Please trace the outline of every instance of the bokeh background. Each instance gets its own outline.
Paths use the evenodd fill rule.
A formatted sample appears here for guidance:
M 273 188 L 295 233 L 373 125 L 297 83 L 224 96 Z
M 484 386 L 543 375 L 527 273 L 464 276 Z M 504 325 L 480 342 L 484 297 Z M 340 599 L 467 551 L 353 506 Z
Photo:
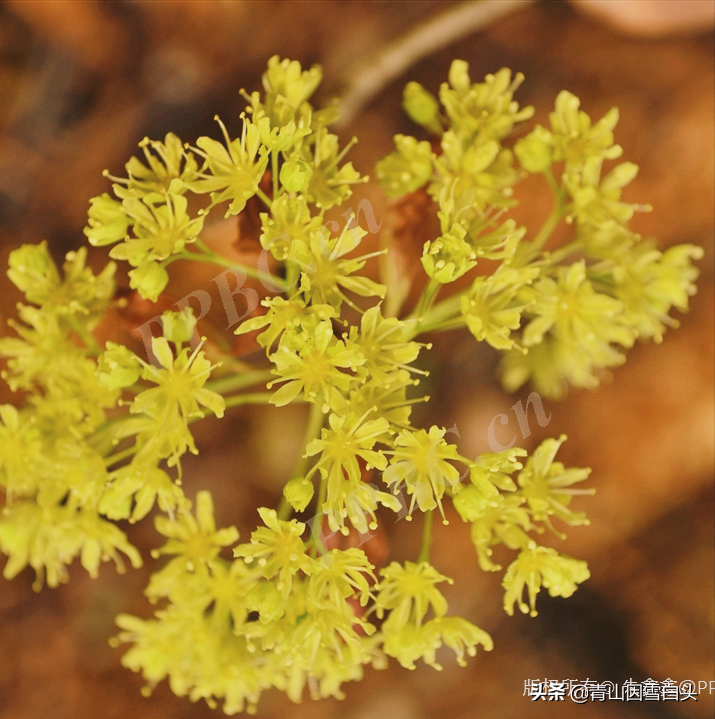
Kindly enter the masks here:
M 506 65 L 527 75 L 517 99 L 536 108 L 536 120 L 543 122 L 559 89 L 570 89 L 594 118 L 616 105 L 622 112 L 615 139 L 642 171 L 628 189 L 626 200 L 652 203 L 654 210 L 635 219 L 636 230 L 658 237 L 663 247 L 688 241 L 705 247 L 698 293 L 678 330 L 667 333 L 663 346 L 639 345 L 602 388 L 544 404 L 551 422 L 541 429 L 532 417 L 532 434 L 521 443 L 530 450 L 545 436 L 569 435 L 561 453 L 566 464 L 594 467 L 590 482 L 598 494 L 583 501 L 593 526 L 571 530 L 563 551 L 589 561 L 593 577 L 568 601 L 540 596 L 538 618 L 504 615 L 498 577 L 481 574 L 465 528 L 457 521 L 437 529 L 432 562 L 457 581 L 449 595 L 452 609 L 492 633 L 496 646 L 461 669 L 448 661 L 442 673 L 423 667 L 411 673 L 395 665 L 346 688 L 347 699 L 292 705 L 276 692 L 264 696 L 257 716 L 323 719 L 471 719 L 551 717 L 696 719 L 714 716 L 715 694 L 680 703 L 544 703 L 523 697 L 524 679 L 715 680 L 715 578 L 713 237 L 715 225 L 713 2 L 545 2 L 521 3 L 418 60 L 360 107 L 341 132 L 361 138 L 351 157 L 364 174 L 390 149 L 393 133 L 414 131 L 400 109 L 401 87 L 412 78 L 436 91 L 454 57 L 468 60 L 474 81 Z M 89 198 L 109 189 L 100 171 L 119 173 L 143 136 L 160 139 L 170 130 L 189 142 L 201 134 L 217 135 L 215 113 L 234 126 L 244 106 L 237 89 L 259 89 L 261 72 L 271 54 L 324 65 L 322 101 L 350 89 L 372 61 L 411 30 L 453 7 L 452 2 L 215 2 L 57 2 L 0 2 L 0 266 L 5 267 L 9 251 L 23 243 L 47 240 L 57 259 L 82 244 Z M 121 650 L 108 647 L 117 612 L 150 613 L 142 593 L 150 565 L 121 577 L 107 564 L 95 582 L 73 566 L 69 585 L 35 594 L 29 570 L 11 582 L 0 579 L 0 719 L 200 719 L 217 713 L 173 696 L 163 684 L 146 700 L 138 693 L 143 681 L 119 666 Z M 256 524 L 255 506 L 274 501 L 301 439 L 302 408 L 234 411 L 220 424 L 210 419 L 197 438 L 202 453 L 184 466 L 190 493 L 209 487 L 215 495 L 219 522 L 237 525 L 245 538 Z M 418 420 L 455 428 L 463 455 L 486 450 L 490 419 L 529 394 L 505 395 L 495 381 L 495 356 L 464 334 L 436 338 L 428 390 L 434 399 Z M 408 558 L 417 551 L 419 528 L 400 521 L 386 538 L 395 557 Z M 523 221 L 534 225 L 548 210 L 538 188 L 524 187 Z M 0 279 L 0 333 L 5 334 L 18 297 L 4 276 Z M 131 529 L 131 540 L 146 549 L 160 542 L 149 521 Z M 372 202 L 378 221 L 392 212 L 372 185 L 360 190 Z M 0 387 L 0 401 L 13 401 L 6 387 Z M 187 278 L 196 288 L 207 278 Z

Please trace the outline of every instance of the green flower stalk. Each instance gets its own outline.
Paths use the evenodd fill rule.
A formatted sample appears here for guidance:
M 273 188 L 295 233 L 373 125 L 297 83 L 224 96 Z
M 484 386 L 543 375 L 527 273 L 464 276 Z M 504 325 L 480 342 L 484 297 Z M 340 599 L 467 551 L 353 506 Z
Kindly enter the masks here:
M 513 98 L 524 77 L 505 68 L 473 83 L 466 62 L 455 60 L 437 95 L 413 82 L 404 91 L 404 109 L 432 138 L 396 135 L 394 151 L 376 164 L 377 180 L 388 198 L 427 193 L 441 229 L 422 246 L 423 293 L 402 316 L 394 316 L 409 292 L 409 277 L 398 288 L 370 274 L 368 262 L 380 253 L 360 248 L 367 234 L 345 203 L 365 178 L 345 159 L 352 146 L 328 130 L 340 112 L 335 104 L 319 109 L 310 103 L 323 71 L 273 57 L 263 78 L 263 92 L 241 93 L 249 104 L 237 127 L 220 126 L 223 142 L 200 136 L 191 147 L 169 132 L 162 141 L 142 140 L 143 159 L 131 158 L 111 190 L 91 200 L 85 234 L 91 245 L 109 249 L 140 298 L 161 301 L 177 260 L 235 268 L 234 260 L 210 249 L 200 236 L 215 218 L 250 212 L 260 218 L 258 238 L 273 267 L 238 267 L 265 288 L 234 333 L 263 351 L 254 364 L 238 360 L 228 352 L 233 336 L 198 340 L 204 325 L 190 310 L 159 312 L 145 358 L 112 334 L 106 317 L 126 301 L 115 298 L 115 262 L 95 274 L 87 265 L 87 248 L 68 253 L 60 269 L 44 244 L 20 247 L 10 254 L 8 276 L 25 297 L 0 344 L 3 380 L 15 397 L 0 407 L 0 543 L 6 580 L 34 568 L 37 588 L 63 583 L 75 558 L 93 578 L 105 561 L 139 566 L 144 559 L 116 523 L 142 521 L 154 512 L 155 528 L 167 541 L 150 556 L 169 560 L 153 571 L 144 594 L 158 607 L 149 620 L 121 614 L 114 644 L 129 644 L 121 663 L 144 676 L 146 694 L 165 679 L 173 692 L 232 714 L 254 711 L 263 693 L 276 688 L 297 703 L 305 696 L 342 698 L 344 683 L 361 680 L 366 666 L 383 669 L 391 658 L 410 670 L 420 661 L 440 670 L 436 652 L 443 646 L 453 650 L 458 664 L 494 645 L 490 636 L 466 618 L 452 615 L 438 584 L 453 583 L 429 561 L 436 511 L 466 524 L 481 570 L 502 573 L 504 610 L 536 614 L 536 597 L 543 587 L 553 597 L 568 597 L 590 576 L 586 563 L 536 543 L 544 531 L 589 524 L 581 505 L 590 469 L 568 467 L 555 458 L 566 436 L 545 440 L 530 453 L 517 447 L 465 459 L 440 426 L 413 426 L 412 405 L 430 399 L 418 390 L 426 371 L 416 363 L 433 346 L 420 335 L 464 328 L 501 355 L 501 382 L 510 390 L 529 382 L 544 396 L 559 397 L 570 389 L 594 388 L 638 340 L 660 341 L 694 294 L 701 248 L 683 244 L 661 251 L 627 226 L 635 213 L 649 208 L 624 201 L 623 192 L 638 170 L 631 162 L 610 166 L 624 151 L 614 143 L 617 109 L 594 123 L 568 91 L 558 94 L 548 125 L 511 137 L 534 112 Z M 217 527 L 211 494 L 183 475 L 182 456 L 200 451 L 192 428 L 207 415 L 219 419 L 234 406 L 309 404 L 304 442 L 274 507 L 258 507 L 259 525 L 242 544 L 235 527 Z M 519 182 L 529 174 L 539 175 L 553 193 L 553 209 L 542 227 L 521 227 L 509 214 L 519 201 Z M 396 556 L 384 527 L 422 512 L 422 537 L 412 556 Z M 562 247 L 552 247 L 552 234 L 562 223 L 571 236 Z M 511 557 L 505 571 L 494 559 L 494 550 Z

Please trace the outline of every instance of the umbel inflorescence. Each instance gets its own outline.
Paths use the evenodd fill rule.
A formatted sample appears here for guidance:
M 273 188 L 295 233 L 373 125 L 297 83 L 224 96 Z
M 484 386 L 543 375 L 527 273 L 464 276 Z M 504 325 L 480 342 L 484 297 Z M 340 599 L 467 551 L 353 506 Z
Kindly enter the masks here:
M 468 458 L 447 441 L 445 428 L 412 426 L 411 405 L 419 400 L 417 358 L 431 347 L 418 339 L 427 333 L 464 327 L 502 354 L 502 380 L 509 390 L 530 381 L 543 396 L 558 397 L 569 387 L 592 388 L 638 339 L 661 341 L 673 308 L 685 310 L 694 291 L 696 247 L 682 244 L 662 252 L 627 227 L 638 207 L 620 199 L 638 169 L 628 161 L 603 168 L 622 154 L 613 137 L 616 109 L 593 123 L 570 92 L 559 93 L 547 127 L 520 128 L 534 111 L 512 99 L 521 78 L 504 69 L 472 84 L 466 63 L 455 60 L 437 98 L 414 82 L 405 89 L 404 107 L 430 140 L 397 135 L 394 151 L 376 165 L 377 180 L 390 198 L 418 192 L 431 199 L 440 233 L 425 243 L 420 260 L 427 276 L 419 301 L 402 311 L 406 292 L 366 276 L 366 262 L 376 253 L 358 249 L 366 233 L 350 215 L 342 227 L 330 219 L 363 180 L 328 127 L 339 117 L 336 105 L 317 110 L 308 102 L 321 80 L 321 70 L 273 57 L 263 78 L 264 93 L 244 94 L 249 105 L 238 129 L 220 125 L 224 142 L 201 136 L 192 147 L 170 134 L 162 141 L 142 141 L 143 159 L 132 158 L 108 193 L 92 199 L 85 234 L 93 246 L 111 245 L 110 258 L 128 263 L 129 284 L 141 298 L 156 302 L 166 290 L 172 263 L 196 261 L 234 269 L 265 289 L 259 312 L 239 324 L 235 334 L 252 333 L 267 359 L 251 367 L 213 341 L 199 340 L 192 311 L 164 312 L 148 357 L 119 342 L 98 342 L 100 322 L 123 302 L 115 297 L 115 263 L 96 274 L 86 266 L 86 248 L 68 254 L 60 272 L 45 245 L 23 246 L 10 254 L 8 277 L 25 295 L 10 337 L 0 339 L 5 381 L 22 401 L 0 406 L 0 484 L 4 491 L 0 536 L 7 580 L 30 565 L 40 584 L 59 585 L 75 557 L 93 577 L 104 560 L 140 566 L 143 558 L 117 524 L 155 514 L 155 527 L 167 542 L 151 555 L 171 558 L 152 575 L 145 595 L 159 607 L 150 620 L 121 614 L 117 642 L 131 644 L 122 661 L 153 686 L 166 678 L 175 694 L 222 704 L 227 714 L 254 709 L 262 692 L 274 686 L 298 702 L 307 689 L 312 697 L 341 696 L 342 683 L 362 678 L 364 666 L 385 667 L 387 656 L 412 669 L 418 659 L 439 669 L 435 654 L 442 645 L 454 650 L 458 663 L 493 644 L 489 635 L 465 618 L 451 615 L 439 585 L 453 582 L 428 561 L 434 513 L 444 519 L 450 503 L 471 534 L 481 569 L 503 573 L 504 609 L 534 613 L 538 591 L 568 598 L 589 575 L 586 564 L 538 543 L 553 521 L 576 527 L 588 520 L 570 504 L 590 470 L 566 467 L 555 458 L 565 437 L 545 440 L 530 456 L 518 447 Z M 183 491 L 182 456 L 197 451 L 191 427 L 208 412 L 220 418 L 228 407 L 257 402 L 309 404 L 305 444 L 276 508 L 260 507 L 260 526 L 241 543 L 236 528 L 216 528 L 211 493 L 198 490 L 193 504 Z M 259 206 L 263 264 L 242 267 L 201 240 L 202 231 L 217 213 L 229 217 L 247 211 L 247 202 Z M 394 516 L 422 516 L 423 544 L 412 558 L 394 557 L 376 567 L 369 560 L 369 540 L 381 521 L 394 522 Z M 526 229 L 510 218 L 520 180 L 539 174 L 553 191 L 553 210 L 543 227 Z M 560 223 L 571 225 L 571 239 L 555 250 L 545 246 Z M 512 559 L 504 570 L 492 555 L 496 544 Z M 394 248 L 385 240 L 388 273 Z

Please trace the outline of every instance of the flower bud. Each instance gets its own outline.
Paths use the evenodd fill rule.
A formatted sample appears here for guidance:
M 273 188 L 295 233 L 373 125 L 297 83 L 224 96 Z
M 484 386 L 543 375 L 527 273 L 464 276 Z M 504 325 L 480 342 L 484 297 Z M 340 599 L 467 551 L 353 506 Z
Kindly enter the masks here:
M 537 127 L 534 131 L 530 133 L 515 144 L 514 151 L 522 167 L 528 172 L 534 174 L 538 174 L 543 172 L 549 168 L 552 162 L 551 135 L 545 128 Z
M 435 97 L 417 82 L 409 82 L 405 88 L 403 98 L 403 107 L 410 118 L 417 124 L 433 129 L 435 125 L 440 128 L 438 117 L 438 103 Z
M 185 307 L 181 312 L 165 312 L 162 316 L 162 328 L 164 337 L 172 343 L 181 344 L 190 340 L 195 330 L 197 321 L 189 307 Z
M 301 512 L 309 505 L 314 493 L 314 486 L 310 481 L 302 477 L 298 476 L 291 479 L 284 488 L 283 493 L 285 497 L 295 511 Z
M 36 245 L 25 244 L 10 253 L 8 262 L 9 266 L 7 274 L 10 279 L 26 296 L 29 301 L 41 304 L 44 296 L 51 288 L 60 284 L 59 272 L 48 250 L 46 241 Z
M 91 205 L 88 214 L 88 227 L 84 227 L 84 233 L 88 238 L 91 245 L 101 246 L 117 242 L 125 237 L 128 229 L 129 219 L 121 203 L 111 198 L 108 193 L 103 194 L 90 200 Z
M 491 503 L 488 497 L 476 487 L 470 484 L 463 487 L 453 498 L 453 505 L 464 522 L 473 522 L 480 518 L 489 510 Z
M 98 374 L 99 382 L 106 387 L 113 389 L 129 387 L 137 381 L 141 372 L 141 368 L 134 354 L 126 347 L 109 341 L 106 346 L 106 350 L 98 359 Z
M 142 298 L 155 302 L 163 291 L 168 283 L 169 277 L 167 272 L 159 263 L 153 262 L 148 262 L 129 272 L 130 282 L 130 287 L 137 290 Z
M 466 231 L 462 225 L 455 223 L 450 231 L 431 242 L 425 243 L 421 260 L 426 273 L 430 277 L 443 284 L 452 282 L 476 266 L 476 255 L 474 251 L 465 239 Z
M 286 190 L 290 192 L 299 192 L 305 189 L 308 185 L 312 176 L 312 168 L 302 160 L 289 160 L 284 163 L 279 175 L 281 183 Z

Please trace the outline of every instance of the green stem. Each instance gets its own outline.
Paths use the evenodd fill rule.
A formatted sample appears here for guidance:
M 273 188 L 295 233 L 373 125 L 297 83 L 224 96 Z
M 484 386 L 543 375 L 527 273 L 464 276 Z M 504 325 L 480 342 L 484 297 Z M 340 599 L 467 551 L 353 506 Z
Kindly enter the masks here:
M 324 515 L 321 509 L 325 501 L 327 492 L 327 476 L 321 472 L 318 494 L 317 507 L 317 512 L 313 522 L 312 551 L 314 557 L 316 553 L 321 555 L 326 554 L 328 550 L 323 541 L 322 528 L 323 519 Z
M 289 297 L 295 296 L 299 291 L 299 283 L 301 272 L 301 267 L 295 262 L 288 259 L 284 264 L 285 274 L 284 287 L 283 291 L 287 293 Z
M 278 155 L 276 151 L 271 152 L 271 169 L 273 192 L 273 196 L 276 200 L 279 196 L 278 169 Z
M 269 284 L 273 285 L 277 290 L 284 291 L 286 287 L 285 281 L 278 277 L 269 273 L 265 273 L 252 267 L 242 264 L 213 252 L 209 251 L 195 252 L 185 251 L 171 256 L 168 260 L 164 261 L 164 265 L 174 261 L 183 259 L 193 261 L 215 264 L 219 266 L 241 271 L 248 277 L 261 281 L 264 285 Z
M 222 257 L 216 253 L 202 240 L 198 236 L 194 241 L 194 246 L 200 249 L 202 253 L 208 256 L 216 255 Z
M 119 462 L 136 453 L 137 449 L 136 445 L 116 453 L 104 459 L 105 467 L 108 468 L 113 465 Z
M 256 189 L 256 194 L 264 203 L 269 210 L 272 205 L 272 200 L 259 188 Z
M 531 243 L 529 248 L 533 253 L 541 250 L 547 241 L 562 218 L 563 214 L 563 209 L 560 202 L 559 202 L 547 219 L 537 235 Z
M 410 339 L 412 339 L 421 333 L 450 328 L 456 320 L 460 321 L 454 326 L 460 326 L 464 323 L 459 316 L 461 313 L 461 298 L 465 291 L 461 291 L 454 294 L 436 304 L 426 312 L 421 322 L 417 322 L 410 335 Z
M 283 492 L 277 509 L 277 515 L 279 520 L 287 521 L 292 513 L 293 509 L 286 496 Z
M 547 183 L 552 191 L 559 204 L 561 203 L 561 189 L 555 179 L 551 168 L 549 166 L 543 173 Z
M 325 420 L 326 416 L 322 411 L 322 400 L 320 396 L 316 400 L 311 406 L 307 424 L 304 435 L 304 447 L 307 447 L 311 440 L 320 436 Z M 294 468 L 292 476 L 303 476 L 312 460 L 308 457 L 301 455 Z
M 256 370 L 247 372 L 233 374 L 219 379 L 206 382 L 205 388 L 223 395 L 234 391 L 261 384 L 273 378 L 273 375 L 270 370 Z M 129 415 L 129 412 L 123 412 L 106 420 L 101 426 L 96 429 L 92 438 L 94 443 L 101 444 L 103 434 L 110 433 L 114 426 L 126 420 Z M 135 395 L 147 389 L 147 387 L 138 385 L 132 388 L 125 388 L 125 391 L 130 391 Z M 252 403 L 250 399 L 236 404 Z M 262 393 L 267 396 L 271 396 L 271 393 Z M 236 402 L 236 397 L 230 399 Z M 245 397 L 250 395 L 238 395 Z M 249 396 L 259 396 L 254 394 Z
M 225 398 L 225 407 L 228 408 L 249 404 L 268 404 L 271 397 L 273 396 L 274 392 L 260 392 L 258 393 L 249 393 L 231 396 Z
M 275 378 L 271 370 L 256 370 L 247 372 L 234 374 L 211 381 L 209 381 L 205 384 L 205 388 L 220 394 L 225 394 L 260 384 L 264 384 L 268 381 Z
M 225 398 L 225 409 L 233 407 L 250 404 L 268 404 L 273 392 L 260 392 L 258 393 L 249 393 L 236 395 Z M 92 438 L 92 445 L 97 451 L 102 452 L 102 433 L 111 433 L 113 426 L 127 419 L 128 415 L 125 412 L 108 420 L 99 428 Z M 105 458 L 105 466 L 109 467 L 118 462 L 135 453 L 138 449 L 135 445 Z M 192 424 L 206 417 L 194 416 L 188 419 L 188 424 Z M 111 443 L 111 438 L 107 437 L 106 441 Z
M 432 537 L 432 531 L 434 519 L 434 510 L 425 511 L 424 513 L 421 546 L 417 562 L 419 564 L 423 562 L 429 562 L 430 552 Z
M 130 416 L 129 411 L 124 411 L 108 419 L 94 431 L 91 437 L 88 438 L 88 444 L 96 451 L 102 454 L 106 451 L 110 451 L 111 447 L 116 446 L 117 442 L 114 441 L 113 432 L 116 426 L 122 422 L 127 420 Z M 124 403 L 128 406 L 130 402 Z
M 550 261 L 554 264 L 557 264 L 567 257 L 580 249 L 581 244 L 578 240 L 574 240 L 557 249 L 549 254 Z
M 422 293 L 418 302 L 415 308 L 405 319 L 409 326 L 408 333 L 410 338 L 414 337 L 421 333 L 425 317 L 432 307 L 442 285 L 435 278 L 430 278 Z
M 417 316 L 419 321 L 421 321 L 426 313 L 431 309 L 433 304 L 442 285 L 438 281 L 431 277 L 424 291 L 418 308 L 418 312 Z
M 463 316 L 460 316 L 444 320 L 434 324 L 427 324 L 422 328 L 421 332 L 441 332 L 459 329 L 466 326 L 466 321 Z
M 320 395 L 311 406 L 304 434 L 302 447 L 305 449 L 312 439 L 319 437 L 325 421 L 325 416 L 322 410 L 322 401 Z M 301 453 L 295 463 L 289 479 L 305 476 L 312 458 Z M 277 511 L 279 518 L 286 519 L 291 515 L 292 508 L 283 494 Z M 323 513 L 320 509 L 324 501 L 319 498 L 318 509 L 318 522 Z

